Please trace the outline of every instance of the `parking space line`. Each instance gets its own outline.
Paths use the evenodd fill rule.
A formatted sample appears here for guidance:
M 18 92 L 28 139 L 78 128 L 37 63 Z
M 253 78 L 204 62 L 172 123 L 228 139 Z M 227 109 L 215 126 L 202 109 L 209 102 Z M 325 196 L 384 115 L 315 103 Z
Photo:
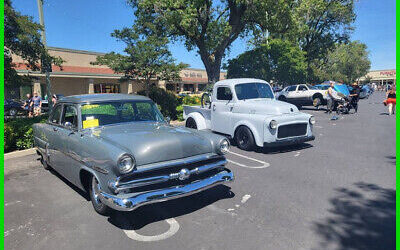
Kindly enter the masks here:
M 229 159 L 227 159 L 227 161 L 232 163 L 241 167 L 250 168 L 258 169 L 265 168 L 269 167 L 270 165 L 269 163 L 256 159 L 243 155 L 230 151 L 228 153 L 244 158 L 250 160 L 263 164 L 262 166 L 248 166 Z
M 134 240 L 147 242 L 164 240 L 172 236 L 177 233 L 180 227 L 178 222 L 173 218 L 169 218 L 169 219 L 164 220 L 170 225 L 169 230 L 161 234 L 152 236 L 147 236 L 138 234 L 135 230 L 123 230 L 124 232 L 129 238 Z

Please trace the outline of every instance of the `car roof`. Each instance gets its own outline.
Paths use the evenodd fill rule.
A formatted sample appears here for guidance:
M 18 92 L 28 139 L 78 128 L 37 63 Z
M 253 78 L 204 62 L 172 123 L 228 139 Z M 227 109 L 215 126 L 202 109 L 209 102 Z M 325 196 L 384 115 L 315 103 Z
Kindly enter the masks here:
M 267 84 L 269 83 L 265 81 L 260 79 L 250 78 L 237 78 L 235 79 L 227 79 L 218 81 L 215 85 L 217 86 L 220 85 L 224 85 L 233 86 L 238 84 L 247 83 L 252 83 L 256 82 L 261 83 L 267 83 Z
M 63 97 L 58 101 L 64 103 L 66 102 L 71 103 L 86 103 L 101 102 L 111 101 L 132 100 L 151 100 L 147 97 L 139 95 L 125 94 L 86 94 L 84 95 L 75 95 Z

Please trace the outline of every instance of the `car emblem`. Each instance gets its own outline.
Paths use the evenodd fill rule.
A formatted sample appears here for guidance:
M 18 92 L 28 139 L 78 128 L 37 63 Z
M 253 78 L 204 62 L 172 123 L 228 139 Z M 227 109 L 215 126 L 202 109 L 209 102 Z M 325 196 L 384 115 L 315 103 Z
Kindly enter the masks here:
M 188 179 L 190 176 L 190 171 L 188 169 L 184 168 L 185 169 L 181 169 L 178 175 L 178 179 L 182 181 Z

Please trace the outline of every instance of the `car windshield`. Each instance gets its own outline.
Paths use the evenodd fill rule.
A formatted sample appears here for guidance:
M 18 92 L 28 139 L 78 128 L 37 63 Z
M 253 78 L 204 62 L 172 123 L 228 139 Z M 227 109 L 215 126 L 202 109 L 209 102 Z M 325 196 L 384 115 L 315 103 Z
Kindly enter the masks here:
M 158 122 L 164 122 L 164 118 L 154 103 L 150 101 L 119 101 L 117 102 L 109 102 L 90 104 L 85 104 L 81 106 L 82 125 L 82 129 L 114 124 L 130 122 L 141 122 L 145 121 Z
M 274 97 L 273 91 L 269 85 L 264 83 L 246 83 L 242 84 L 237 84 L 235 87 L 235 91 L 238 99 L 240 100 L 251 99 L 264 98 L 268 98 L 273 99 Z

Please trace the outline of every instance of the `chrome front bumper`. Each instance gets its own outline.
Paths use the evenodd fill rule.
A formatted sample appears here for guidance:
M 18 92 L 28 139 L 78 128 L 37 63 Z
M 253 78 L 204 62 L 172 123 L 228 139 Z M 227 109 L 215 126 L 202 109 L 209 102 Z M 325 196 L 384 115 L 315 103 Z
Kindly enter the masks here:
M 174 199 L 194 194 L 215 186 L 226 182 L 230 182 L 234 180 L 234 176 L 232 172 L 228 169 L 224 169 L 224 170 L 213 176 L 184 185 L 175 186 L 160 190 L 152 191 L 131 196 L 129 196 L 133 194 L 126 194 L 118 196 L 111 195 L 100 190 L 99 195 L 101 202 L 113 209 L 121 211 L 131 211 L 143 205 L 158 202 Z

